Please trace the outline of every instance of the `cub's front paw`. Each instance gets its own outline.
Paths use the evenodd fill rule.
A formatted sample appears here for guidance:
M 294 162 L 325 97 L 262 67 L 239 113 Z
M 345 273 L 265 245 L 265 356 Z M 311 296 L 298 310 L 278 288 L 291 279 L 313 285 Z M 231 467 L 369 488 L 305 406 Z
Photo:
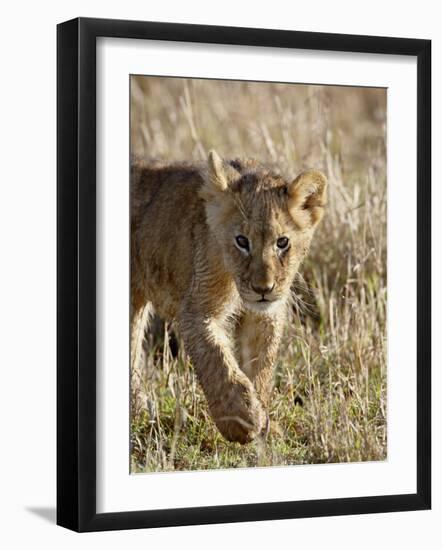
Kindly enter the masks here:
M 218 400 L 210 407 L 215 422 L 222 435 L 229 441 L 245 444 L 250 442 L 260 434 L 265 432 L 268 428 L 268 418 L 260 402 L 250 381 L 248 380 L 234 382 L 225 395 L 220 395 Z

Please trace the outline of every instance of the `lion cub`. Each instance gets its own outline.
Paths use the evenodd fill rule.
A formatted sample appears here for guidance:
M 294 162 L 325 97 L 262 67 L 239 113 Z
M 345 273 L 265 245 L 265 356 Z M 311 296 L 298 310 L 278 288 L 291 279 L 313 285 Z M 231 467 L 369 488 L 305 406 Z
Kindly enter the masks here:
M 322 217 L 326 198 L 326 178 L 320 171 L 309 170 L 289 183 L 253 160 L 224 160 L 211 150 L 206 166 L 184 165 L 151 165 L 135 160 L 132 165 L 131 188 L 132 213 L 131 226 L 131 297 L 132 301 L 131 350 L 132 368 L 137 357 L 141 320 L 146 318 L 145 312 L 155 310 L 162 318 L 175 320 L 206 397 L 214 421 L 226 440 L 247 443 L 268 430 L 268 411 L 273 367 L 290 301 L 290 288 L 301 262 L 307 253 L 314 231 Z

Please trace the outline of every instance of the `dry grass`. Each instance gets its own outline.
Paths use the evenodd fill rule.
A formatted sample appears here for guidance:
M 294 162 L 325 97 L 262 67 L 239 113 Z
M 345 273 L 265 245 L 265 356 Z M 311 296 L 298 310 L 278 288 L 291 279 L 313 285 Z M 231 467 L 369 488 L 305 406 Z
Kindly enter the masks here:
M 264 442 L 242 446 L 225 442 L 210 419 L 202 392 L 172 326 L 159 324 L 146 340 L 142 372 L 133 378 L 131 442 L 132 471 L 136 472 L 375 460 L 384 460 L 386 454 L 386 91 L 370 89 L 239 82 L 133 77 L 131 123 L 132 152 L 173 161 L 205 158 L 207 150 L 213 148 L 226 157 L 248 156 L 277 165 L 285 176 L 294 177 L 302 168 L 315 167 L 323 169 L 330 182 L 329 204 L 326 216 L 315 237 L 310 254 L 294 287 L 300 307 L 287 327 L 276 369 L 271 416 L 281 424 L 282 433 Z

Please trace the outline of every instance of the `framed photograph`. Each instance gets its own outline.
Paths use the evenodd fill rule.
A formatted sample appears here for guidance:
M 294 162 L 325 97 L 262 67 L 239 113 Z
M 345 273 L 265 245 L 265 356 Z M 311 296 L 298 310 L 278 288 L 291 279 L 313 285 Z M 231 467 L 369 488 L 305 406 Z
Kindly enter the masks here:
M 431 43 L 427 40 L 81 18 L 57 26 L 58 248 L 57 523 L 77 532 L 429 509 L 431 505 L 430 382 Z

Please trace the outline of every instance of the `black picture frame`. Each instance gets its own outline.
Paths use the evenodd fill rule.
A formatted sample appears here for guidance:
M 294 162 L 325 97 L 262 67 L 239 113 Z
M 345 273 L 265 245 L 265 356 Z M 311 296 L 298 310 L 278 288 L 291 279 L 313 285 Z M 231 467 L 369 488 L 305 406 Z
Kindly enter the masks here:
M 371 513 L 430 509 L 431 502 L 431 234 L 431 41 L 417 39 L 345 35 L 277 30 L 81 18 L 61 23 L 57 28 L 57 230 L 57 524 L 79 532 L 139 528 Z M 417 450 L 416 493 L 367 497 L 218 506 L 110 513 L 96 512 L 96 168 L 96 37 L 110 37 L 285 48 L 414 56 L 417 60 L 417 255 Z

